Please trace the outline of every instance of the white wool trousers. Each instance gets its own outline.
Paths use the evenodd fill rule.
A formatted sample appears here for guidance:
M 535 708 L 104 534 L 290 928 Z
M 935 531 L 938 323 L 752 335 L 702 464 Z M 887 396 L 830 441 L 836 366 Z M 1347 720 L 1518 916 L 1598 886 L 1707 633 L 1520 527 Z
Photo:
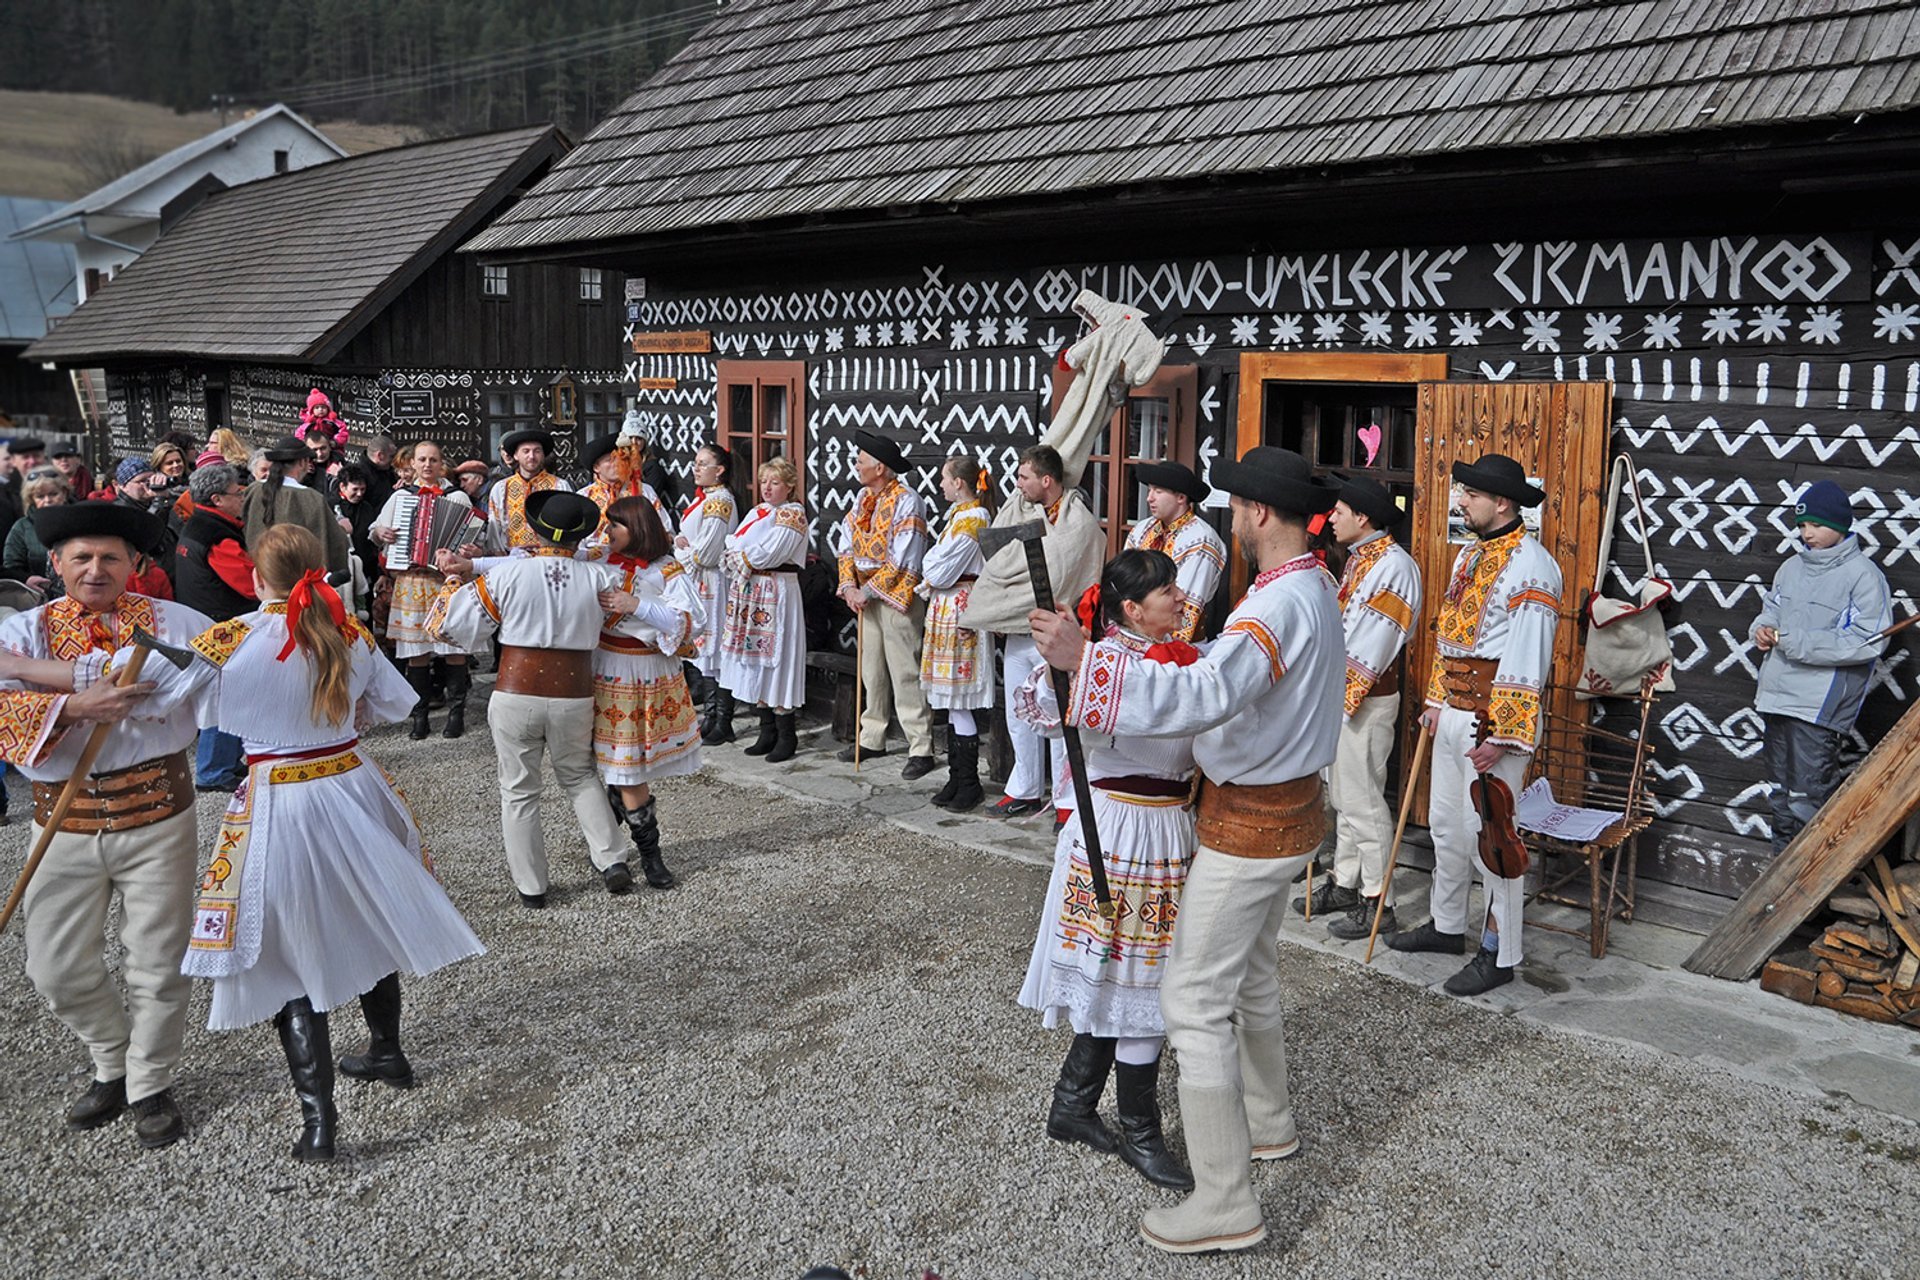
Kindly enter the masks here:
M 933 755 L 931 720 L 919 678 L 925 602 L 916 596 L 909 611 L 903 614 L 872 599 L 861 609 L 861 674 L 864 702 L 858 733 L 864 751 L 884 750 L 889 715 L 897 714 L 908 741 L 908 756 L 924 757 Z
M 523 894 L 545 894 L 549 885 L 549 870 L 540 815 L 543 753 L 551 761 L 555 777 L 574 807 L 593 867 L 602 871 L 629 858 L 624 838 L 595 767 L 592 745 L 594 706 L 593 698 L 550 698 L 494 692 L 487 703 L 487 717 L 497 751 L 504 849 L 515 888 Z
M 95 1080 L 125 1079 L 128 1098 L 137 1101 L 170 1088 L 181 1053 L 190 985 L 181 968 L 191 930 L 197 863 L 197 823 L 192 808 L 134 831 L 55 835 L 24 897 L 27 974 L 56 1017 L 84 1042 L 92 1059 Z M 114 892 L 122 899 L 125 1002 L 107 967 L 104 935 Z
M 1335 829 L 1334 879 L 1340 886 L 1359 889 L 1367 899 L 1380 895 L 1396 816 L 1386 801 L 1384 788 L 1401 698 L 1398 693 L 1365 699 L 1341 727 L 1335 759 L 1328 772 L 1329 800 L 1336 812 Z
M 1047 764 L 1048 746 L 1045 736 L 1012 712 L 1015 691 L 1027 680 L 1041 659 L 1032 638 L 1026 635 L 1006 635 L 1003 659 L 1004 693 L 1002 705 L 1007 708 L 1005 726 L 1013 755 L 1013 763 L 1005 787 L 1005 796 L 1026 800 L 1040 799 L 1051 794 Z
M 1476 718 L 1469 712 L 1451 706 L 1442 709 L 1431 749 L 1432 762 L 1429 819 L 1435 862 L 1431 892 L 1431 905 L 1434 927 L 1449 933 L 1470 932 L 1470 950 L 1478 949 L 1484 916 L 1468 921 L 1466 913 L 1472 880 L 1477 875 L 1485 884 L 1486 896 L 1499 932 L 1499 967 L 1513 967 L 1523 960 L 1522 922 L 1525 892 L 1524 877 L 1508 879 L 1491 874 L 1478 857 L 1479 814 L 1471 801 L 1469 789 L 1477 774 L 1465 754 L 1475 746 Z M 1531 757 L 1506 753 L 1496 763 L 1490 773 L 1506 782 L 1518 798 Z

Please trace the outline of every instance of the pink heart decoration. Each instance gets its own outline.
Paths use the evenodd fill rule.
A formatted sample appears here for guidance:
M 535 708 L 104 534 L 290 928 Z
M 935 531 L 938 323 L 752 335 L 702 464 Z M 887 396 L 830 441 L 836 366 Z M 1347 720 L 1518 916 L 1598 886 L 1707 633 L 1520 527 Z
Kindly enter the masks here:
M 1383 429 L 1375 423 L 1358 429 L 1357 436 L 1366 448 L 1366 457 L 1363 465 L 1369 467 L 1373 465 L 1381 447 L 1383 436 Z

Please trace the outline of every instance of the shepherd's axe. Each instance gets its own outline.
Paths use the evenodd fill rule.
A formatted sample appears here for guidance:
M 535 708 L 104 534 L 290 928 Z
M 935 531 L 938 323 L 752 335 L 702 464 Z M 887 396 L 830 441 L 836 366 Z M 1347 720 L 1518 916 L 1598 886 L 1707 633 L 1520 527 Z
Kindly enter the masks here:
M 113 722 L 104 722 L 95 726 L 50 814 L 0 915 L 0 931 L 4 930 L 16 911 L 30 882 L 53 839 L 58 832 L 105 742 L 106 736 L 114 726 Z M 135 628 L 132 639 L 132 656 L 115 683 L 123 687 L 138 683 L 149 653 L 157 653 L 184 671 L 193 659 L 193 651 L 167 644 L 140 628 Z
M 1118 917 L 1105 870 L 1103 851 L 1093 812 L 1090 783 L 1086 771 L 1083 749 L 1077 727 L 1065 721 L 1071 694 L 1069 674 L 1049 665 L 1049 671 L 1063 726 L 1063 733 L 1076 799 L 1076 807 L 1099 913 L 1106 920 Z M 978 538 L 983 556 L 989 560 L 1000 548 L 1015 542 L 1022 544 L 1032 585 L 1036 609 L 1052 613 L 1056 608 L 1043 542 L 1047 527 L 1043 520 L 985 530 Z

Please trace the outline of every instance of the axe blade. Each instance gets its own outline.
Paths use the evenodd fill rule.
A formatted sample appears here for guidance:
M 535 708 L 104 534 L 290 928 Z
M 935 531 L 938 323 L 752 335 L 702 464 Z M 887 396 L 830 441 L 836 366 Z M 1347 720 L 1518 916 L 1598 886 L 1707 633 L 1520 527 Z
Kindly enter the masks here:
M 978 538 L 983 557 L 990 560 L 1002 547 L 1023 542 L 1037 542 L 1045 538 L 1046 526 L 1042 520 L 1037 519 L 1019 524 L 988 528 Z
M 142 628 L 135 628 L 132 637 L 135 645 L 160 655 L 181 670 L 185 670 L 191 665 L 194 656 L 192 650 L 167 644 Z

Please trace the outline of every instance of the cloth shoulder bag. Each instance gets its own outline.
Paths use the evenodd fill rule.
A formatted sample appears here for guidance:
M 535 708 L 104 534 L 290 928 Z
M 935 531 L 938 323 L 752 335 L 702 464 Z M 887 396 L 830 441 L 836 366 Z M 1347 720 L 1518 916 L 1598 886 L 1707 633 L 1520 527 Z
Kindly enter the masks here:
M 1634 462 L 1624 453 L 1613 460 L 1601 547 L 1593 587 L 1584 606 L 1586 629 L 1581 680 L 1575 692 L 1578 699 L 1637 696 L 1644 681 L 1651 680 L 1654 692 L 1671 692 L 1674 688 L 1671 647 L 1659 606 L 1674 594 L 1671 582 L 1657 576 L 1647 536 L 1645 514 Z M 1636 511 L 1636 531 L 1643 553 L 1645 574 L 1630 600 L 1620 600 L 1602 595 L 1609 564 L 1619 499 L 1623 488 L 1630 488 Z

